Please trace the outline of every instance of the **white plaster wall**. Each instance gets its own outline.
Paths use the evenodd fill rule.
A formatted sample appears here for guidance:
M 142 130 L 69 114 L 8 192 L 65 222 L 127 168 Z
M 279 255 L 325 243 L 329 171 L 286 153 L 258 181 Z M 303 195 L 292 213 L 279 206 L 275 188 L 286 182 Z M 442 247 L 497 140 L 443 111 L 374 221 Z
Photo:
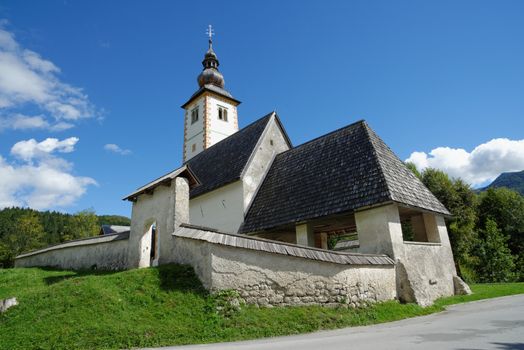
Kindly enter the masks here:
M 362 253 L 385 254 L 394 259 L 403 245 L 402 231 L 397 205 L 391 204 L 356 212 L 355 217 L 360 247 L 358 251 Z
M 237 108 L 233 105 L 224 101 L 217 99 L 212 95 L 208 95 L 208 106 L 210 114 L 209 117 L 209 130 L 208 130 L 210 138 L 210 146 L 220 141 L 234 133 L 238 131 Z M 218 119 L 218 107 L 219 105 L 224 107 L 228 109 L 228 121 L 226 122 Z
M 175 230 L 172 218 L 173 214 L 172 206 L 173 198 L 173 192 L 171 187 L 163 186 L 157 186 L 152 195 L 143 194 L 138 197 L 137 201 L 133 203 L 132 210 L 129 257 L 129 267 L 149 267 L 151 264 L 150 260 L 151 240 L 151 232 L 147 230 L 153 222 L 156 222 L 157 238 L 159 248 L 163 244 L 162 240 L 165 233 L 171 233 Z
M 242 181 L 237 181 L 190 200 L 189 205 L 189 209 L 190 223 L 196 225 L 212 228 L 225 232 L 237 232 L 240 225 L 243 221 L 244 217 L 243 200 L 243 185 Z
M 172 252 L 170 255 L 174 263 L 191 265 L 205 288 L 209 290 L 212 284 L 211 277 L 211 257 L 210 244 L 206 242 L 196 240 L 173 236 Z
M 242 177 L 242 180 L 244 184 L 244 211 L 247 212 L 255 194 L 269 169 L 276 155 L 289 149 L 289 146 L 274 116 L 272 117 L 265 130 L 258 144 L 254 154 L 246 168 Z M 271 145 L 271 140 L 273 141 L 273 145 Z
M 73 242 L 77 245 L 72 245 L 73 241 L 45 249 L 42 252 L 15 259 L 15 267 L 32 267 L 36 266 L 45 267 L 54 267 L 64 269 L 72 269 L 76 270 L 94 268 L 105 270 L 118 270 L 127 268 L 128 244 L 128 239 L 115 240 L 111 241 L 101 242 L 102 237 L 92 237 L 94 238 Z
M 204 127 L 205 113 L 204 96 L 201 96 L 187 107 L 185 111 L 185 128 L 186 126 L 185 135 L 185 148 L 184 150 L 186 158 L 184 159 L 188 160 L 203 150 L 204 140 L 204 136 L 203 131 Z M 193 124 L 191 124 L 191 111 L 198 106 L 199 110 L 199 120 Z M 195 152 L 192 152 L 192 145 L 196 143 L 196 148 Z
M 397 205 L 391 204 L 355 213 L 360 248 L 358 252 L 386 254 L 396 261 L 397 277 L 397 290 L 399 298 L 404 301 L 417 303 L 424 306 L 430 305 L 435 300 L 440 297 L 454 295 L 453 277 L 456 273 L 453 257 L 445 222 L 442 216 L 429 213 L 423 213 L 425 228 L 432 241 L 441 243 L 403 242 L 399 215 Z
M 399 259 L 397 263 L 401 263 L 405 269 L 409 280 L 410 286 L 413 291 L 414 302 L 415 301 L 424 306 L 430 305 L 435 300 L 441 297 L 454 295 L 454 288 L 453 277 L 456 273 L 452 255 L 451 257 L 447 248 L 437 243 L 429 243 L 405 242 L 403 257 Z

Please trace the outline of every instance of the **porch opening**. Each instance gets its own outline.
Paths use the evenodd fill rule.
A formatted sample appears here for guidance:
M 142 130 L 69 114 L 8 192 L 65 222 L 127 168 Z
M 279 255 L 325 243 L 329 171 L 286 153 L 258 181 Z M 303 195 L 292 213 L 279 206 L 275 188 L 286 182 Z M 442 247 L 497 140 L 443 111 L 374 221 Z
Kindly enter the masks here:
M 440 238 L 434 214 L 410 208 L 403 207 L 399 207 L 399 213 L 401 226 L 402 230 L 403 240 L 410 242 L 423 242 L 440 243 Z

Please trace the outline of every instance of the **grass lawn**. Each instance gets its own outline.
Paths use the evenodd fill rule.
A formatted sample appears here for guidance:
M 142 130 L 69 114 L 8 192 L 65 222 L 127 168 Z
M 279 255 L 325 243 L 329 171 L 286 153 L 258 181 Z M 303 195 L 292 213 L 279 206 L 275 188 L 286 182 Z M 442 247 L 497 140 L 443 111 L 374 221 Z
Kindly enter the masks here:
M 228 317 L 216 313 L 216 298 L 206 293 L 190 267 L 177 265 L 169 265 L 155 268 L 116 272 L 80 272 L 33 268 L 0 270 L 0 299 L 16 296 L 20 304 L 0 316 L 0 350 L 29 349 L 112 349 L 230 341 L 310 332 L 318 330 L 370 324 L 390 321 L 442 311 L 446 305 L 507 295 L 524 293 L 524 283 L 471 285 L 474 295 L 452 297 L 440 299 L 432 307 L 422 308 L 413 304 L 401 304 L 391 301 L 360 309 L 338 309 L 318 307 L 259 308 L 248 306 Z

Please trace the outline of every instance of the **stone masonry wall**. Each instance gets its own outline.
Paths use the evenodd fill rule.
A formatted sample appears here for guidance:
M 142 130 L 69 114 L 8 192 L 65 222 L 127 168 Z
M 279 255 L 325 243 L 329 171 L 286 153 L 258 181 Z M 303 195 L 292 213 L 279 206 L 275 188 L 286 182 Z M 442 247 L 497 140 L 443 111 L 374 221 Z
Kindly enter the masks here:
M 175 253 L 182 257 L 198 255 L 205 251 L 210 255 L 210 262 L 206 259 L 196 260 L 195 259 L 180 261 L 194 266 L 205 287 L 213 291 L 235 289 L 247 303 L 263 306 L 310 305 L 319 304 L 329 306 L 339 305 L 356 307 L 362 304 L 394 299 L 396 297 L 395 270 L 393 265 L 370 265 L 360 266 L 344 265 L 241 248 L 177 237 Z

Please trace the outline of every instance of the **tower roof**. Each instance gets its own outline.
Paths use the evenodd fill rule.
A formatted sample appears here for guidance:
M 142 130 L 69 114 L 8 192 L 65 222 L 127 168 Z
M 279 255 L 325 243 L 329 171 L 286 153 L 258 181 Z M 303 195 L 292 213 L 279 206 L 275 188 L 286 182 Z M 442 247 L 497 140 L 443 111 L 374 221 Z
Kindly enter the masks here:
M 213 49 L 212 35 L 214 34 L 211 24 L 208 28 L 207 33 L 209 36 L 208 42 L 209 46 L 207 51 L 204 56 L 204 60 L 202 61 L 203 71 L 198 75 L 197 80 L 199 88 L 189 99 L 189 100 L 180 107 L 186 108 L 193 100 L 207 91 L 213 93 L 217 94 L 231 101 L 235 106 L 241 103 L 236 99 L 224 88 L 225 84 L 224 77 L 218 70 L 219 62 L 218 58 Z
M 212 42 L 212 36 L 214 33 L 210 24 L 208 28 L 209 41 L 208 39 L 209 46 L 207 51 L 202 62 L 204 69 L 199 75 L 197 79 L 199 87 L 209 84 L 217 86 L 223 89 L 225 84 L 223 75 L 218 71 L 219 62 L 216 54 L 213 49 Z

